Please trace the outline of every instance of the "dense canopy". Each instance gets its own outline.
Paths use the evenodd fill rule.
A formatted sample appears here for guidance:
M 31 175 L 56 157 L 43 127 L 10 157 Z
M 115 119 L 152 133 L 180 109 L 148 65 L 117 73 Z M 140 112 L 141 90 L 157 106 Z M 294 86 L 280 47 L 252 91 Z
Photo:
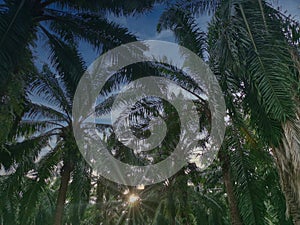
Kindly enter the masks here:
M 101 225 L 129 224 L 152 225 L 300 225 L 300 23 L 266 0 L 103 0 L 5 0 L 0 2 L 0 225 L 7 225 Z M 156 164 L 168 158 L 177 163 L 172 153 L 181 142 L 196 140 L 196 146 L 186 142 L 181 157 L 188 155 L 184 167 L 163 181 L 148 186 L 141 182 L 135 186 L 114 182 L 101 175 L 113 172 L 103 166 L 99 174 L 87 160 L 80 147 L 89 148 L 78 141 L 73 129 L 81 129 L 87 120 L 74 115 L 75 93 L 81 78 L 105 62 L 100 62 L 89 68 L 82 46 L 90 46 L 90 54 L 102 55 L 119 46 L 140 40 L 140 36 L 114 18 L 139 18 L 158 8 L 160 13 L 158 22 L 153 23 L 158 34 L 165 31 L 171 32 L 176 43 L 188 49 L 194 53 L 182 55 L 183 69 L 163 61 L 134 63 L 114 72 L 106 81 L 94 102 L 84 99 L 83 106 L 93 105 L 96 126 L 93 132 L 104 145 L 110 156 L 125 164 L 143 167 Z M 213 93 L 215 87 L 202 85 L 185 70 L 193 64 L 192 56 L 197 56 L 214 75 L 224 98 L 226 109 L 226 117 L 220 119 L 226 124 L 224 139 L 215 157 L 209 165 L 204 167 L 205 152 L 213 146 L 212 135 L 213 117 L 219 114 L 208 105 L 215 102 L 207 93 Z M 180 102 L 181 107 L 188 107 L 188 102 L 192 102 L 197 116 L 196 123 L 187 128 L 194 132 L 194 137 L 185 137 L 182 118 L 188 118 L 195 114 L 188 110 L 179 112 L 173 104 L 158 96 L 143 96 L 133 104 L 125 98 L 116 103 L 124 88 L 137 80 L 150 77 L 158 77 L 170 81 L 171 86 L 166 87 L 158 83 L 155 88 L 165 94 L 173 91 L 169 97 Z M 136 49 L 128 49 L 121 54 L 111 54 L 111 64 L 146 53 L 149 46 L 142 44 Z M 116 121 L 117 127 L 127 126 L 133 136 L 121 140 L 110 117 L 122 105 L 129 108 Z M 166 131 L 159 143 L 149 150 L 145 150 L 148 144 L 139 144 L 140 149 L 132 149 L 129 144 L 138 139 L 144 141 L 161 130 Z M 210 15 L 207 29 L 200 26 L 199 19 L 200 15 Z M 147 93 L 148 85 L 135 83 L 134 89 Z M 100 82 L 96 81 L 85 88 L 87 94 Z M 43 66 L 39 66 L 40 58 L 48 58 Z

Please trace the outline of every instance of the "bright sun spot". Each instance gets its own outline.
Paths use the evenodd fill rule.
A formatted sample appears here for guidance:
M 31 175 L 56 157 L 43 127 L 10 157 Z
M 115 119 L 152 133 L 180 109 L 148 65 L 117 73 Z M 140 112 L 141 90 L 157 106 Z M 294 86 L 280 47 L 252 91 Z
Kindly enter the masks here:
M 135 203 L 140 199 L 139 196 L 135 195 L 136 194 L 131 194 L 128 199 L 128 203 L 133 204 Z

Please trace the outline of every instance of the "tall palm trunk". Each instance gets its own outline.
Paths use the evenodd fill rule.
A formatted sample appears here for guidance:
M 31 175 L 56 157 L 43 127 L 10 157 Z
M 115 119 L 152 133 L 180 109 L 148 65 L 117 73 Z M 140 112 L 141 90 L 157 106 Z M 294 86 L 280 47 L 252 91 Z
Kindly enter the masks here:
M 300 108 L 298 108 L 297 117 L 297 121 L 293 123 L 291 122 L 286 122 L 283 126 L 284 132 L 284 136 L 282 140 L 282 144 L 278 148 L 274 148 L 273 152 L 275 156 L 280 177 L 282 190 L 284 194 L 286 199 L 287 209 L 287 215 L 290 215 L 295 225 L 300 225 Z
M 54 225 L 61 225 L 62 223 L 63 216 L 64 212 L 64 208 L 68 186 L 70 180 L 72 169 L 73 171 L 73 167 L 71 164 L 67 163 L 62 167 L 61 174 L 61 181 L 59 189 L 57 201 L 56 206 L 55 216 L 54 221 Z
M 221 163 L 223 178 L 226 191 L 228 200 L 230 214 L 231 222 L 232 225 L 243 225 L 239 212 L 236 198 L 234 192 L 234 190 L 231 178 L 230 167 L 230 161 L 229 156 L 225 150 L 221 149 L 219 152 L 219 159 Z
M 102 209 L 103 210 L 102 206 L 103 204 L 103 193 L 104 195 L 103 185 L 101 181 L 101 179 L 100 177 L 97 181 L 96 196 L 97 194 L 96 205 L 97 211 L 96 222 L 95 220 L 96 224 L 97 225 L 101 224 L 102 217 L 101 216 L 102 212 L 103 213 Z

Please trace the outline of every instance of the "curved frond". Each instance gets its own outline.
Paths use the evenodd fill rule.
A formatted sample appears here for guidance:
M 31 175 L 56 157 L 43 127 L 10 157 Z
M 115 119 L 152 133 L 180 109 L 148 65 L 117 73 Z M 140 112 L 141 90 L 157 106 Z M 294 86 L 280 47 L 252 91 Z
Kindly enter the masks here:
M 91 14 L 74 14 L 58 13 L 54 11 L 50 11 L 50 13 L 54 14 L 50 25 L 51 29 L 61 35 L 62 37 L 67 38 L 71 37 L 76 40 L 81 40 L 91 44 L 94 47 L 102 52 L 103 52 L 123 44 L 135 41 L 137 40 L 135 36 L 130 33 L 127 29 L 120 26 L 112 22 L 110 22 L 102 16 Z
M 28 91 L 33 97 L 38 99 L 42 105 L 49 108 L 53 107 L 53 110 L 60 110 L 63 112 L 56 112 L 52 111 L 54 115 L 58 113 L 62 115 L 68 115 L 68 119 L 71 112 L 72 102 L 71 104 L 71 99 L 70 95 L 67 90 L 64 90 L 64 86 L 62 80 L 58 76 L 51 72 L 47 66 L 44 66 L 42 73 L 37 73 L 36 78 L 29 84 Z M 32 103 L 36 105 L 34 106 L 40 105 L 36 103 Z
M 158 32 L 160 32 L 164 29 L 169 29 L 173 31 L 177 40 L 179 44 L 189 49 L 194 52 L 199 56 L 203 58 L 203 54 L 205 49 L 205 35 L 198 27 L 194 17 L 188 12 L 181 9 L 183 8 L 172 7 L 163 13 L 160 18 L 157 28 Z
M 54 67 L 56 68 L 65 84 L 68 91 L 69 98 L 72 99 L 76 89 L 78 83 L 86 68 L 85 68 L 83 60 L 81 56 L 76 47 L 65 42 L 61 40 L 56 36 L 48 31 L 42 25 L 41 28 L 48 38 L 48 43 L 50 47 L 51 51 L 50 59 Z
M 140 13 L 148 12 L 153 8 L 155 4 L 160 3 L 167 0 L 147 0 L 141 1 L 137 0 L 133 0 L 129 2 L 125 2 L 121 0 L 113 1 L 108 0 L 104 0 L 100 2 L 96 0 L 85 1 L 79 0 L 72 1 L 64 0 L 48 0 L 50 1 L 45 1 L 44 5 L 52 4 L 59 8 L 64 9 L 62 8 L 67 8 L 80 11 L 91 11 L 103 13 L 107 12 L 111 12 L 117 15 L 130 15 Z

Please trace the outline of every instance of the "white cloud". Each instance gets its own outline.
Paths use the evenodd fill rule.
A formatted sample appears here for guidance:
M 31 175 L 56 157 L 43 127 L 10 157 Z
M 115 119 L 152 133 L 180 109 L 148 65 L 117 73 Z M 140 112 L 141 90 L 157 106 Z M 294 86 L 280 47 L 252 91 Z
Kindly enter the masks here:
M 174 41 L 174 36 L 172 31 L 170 30 L 164 30 L 159 33 L 156 33 L 154 37 L 151 39 L 157 40 L 170 41 Z

